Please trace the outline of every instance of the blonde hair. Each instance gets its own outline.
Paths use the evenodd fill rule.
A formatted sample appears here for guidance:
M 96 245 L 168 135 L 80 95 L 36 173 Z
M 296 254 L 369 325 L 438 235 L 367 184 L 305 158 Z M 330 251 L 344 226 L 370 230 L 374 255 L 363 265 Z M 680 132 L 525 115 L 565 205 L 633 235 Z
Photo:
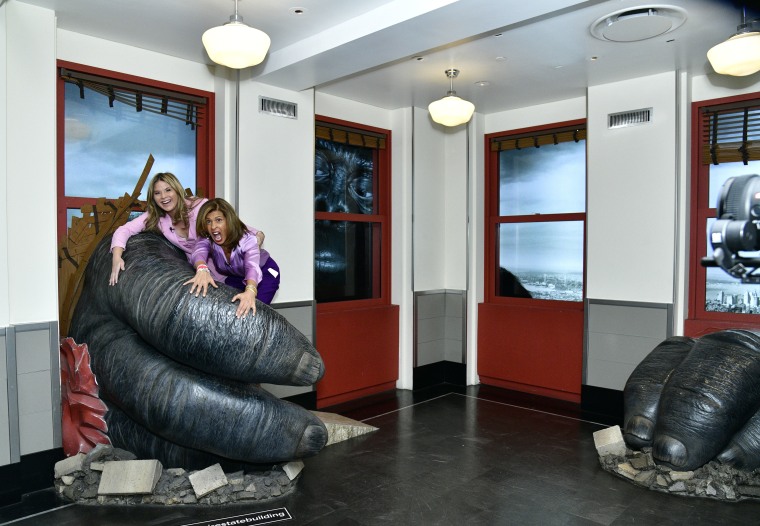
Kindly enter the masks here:
M 161 181 L 167 184 L 178 195 L 177 205 L 171 215 L 171 219 L 173 223 L 183 222 L 189 229 L 189 209 L 185 201 L 185 192 L 180 182 L 176 176 L 169 172 L 161 172 L 153 176 L 149 183 L 147 191 L 147 207 L 148 219 L 146 222 L 146 230 L 148 230 L 160 233 L 158 227 L 158 222 L 161 217 L 169 214 L 158 206 L 154 197 L 154 191 L 156 183 Z M 191 197 L 191 209 L 195 204 L 197 198 Z
M 232 248 L 236 246 L 248 230 L 247 226 L 242 222 L 231 204 L 221 198 L 214 198 L 203 204 L 198 213 L 196 223 L 196 235 L 211 239 L 206 227 L 206 217 L 210 212 L 218 211 L 224 216 L 227 224 L 227 239 L 224 245 L 225 248 Z

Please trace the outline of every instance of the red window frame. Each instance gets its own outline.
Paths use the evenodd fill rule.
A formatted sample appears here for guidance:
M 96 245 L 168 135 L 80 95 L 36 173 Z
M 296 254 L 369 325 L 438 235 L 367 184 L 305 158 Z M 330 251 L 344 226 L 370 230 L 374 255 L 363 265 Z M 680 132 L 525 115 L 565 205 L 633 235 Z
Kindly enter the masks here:
M 706 269 L 701 264 L 701 258 L 707 254 L 707 243 L 706 226 L 709 219 L 716 217 L 716 203 L 709 203 L 709 183 L 710 165 L 701 163 L 701 140 L 704 122 L 701 116 L 701 108 L 752 101 L 760 101 L 760 92 L 750 94 L 700 101 L 692 103 L 691 169 L 690 238 L 688 313 L 688 317 L 684 324 L 684 334 L 695 337 L 716 331 L 733 328 L 752 328 L 757 329 L 760 324 L 760 315 L 705 311 L 706 293 Z
M 586 126 L 586 119 L 580 119 L 487 134 L 484 143 L 486 164 L 485 169 L 485 250 L 484 267 L 485 277 L 484 282 L 485 290 L 484 299 L 486 303 L 529 306 L 548 308 L 552 307 L 583 310 L 583 301 L 577 302 L 500 296 L 496 293 L 499 264 L 498 237 L 497 232 L 499 224 L 567 221 L 582 221 L 584 232 L 583 248 L 584 254 L 583 272 L 584 276 L 582 297 L 585 298 L 586 282 L 586 213 L 576 213 L 504 216 L 499 216 L 499 152 L 490 150 L 491 140 L 495 138 L 507 138 L 512 135 L 518 136 L 574 126 Z
M 381 231 L 380 239 L 374 239 L 373 256 L 377 256 L 379 249 L 380 269 L 373 276 L 373 290 L 379 290 L 379 296 L 375 298 L 329 302 L 322 302 L 318 304 L 320 312 L 330 312 L 382 305 L 390 305 L 391 287 L 390 281 L 391 273 L 391 177 L 391 131 L 380 128 L 320 115 L 315 115 L 315 126 L 320 123 L 331 124 L 360 131 L 365 131 L 385 135 L 386 148 L 375 150 L 374 162 L 377 167 L 375 184 L 376 188 L 377 209 L 375 214 L 362 214 L 323 212 L 314 211 L 314 220 L 346 221 L 379 224 Z
M 62 60 L 57 60 L 57 72 L 62 68 L 74 71 L 96 75 L 112 79 L 204 98 L 206 99 L 204 122 L 198 126 L 196 137 L 196 193 L 209 198 L 214 198 L 215 164 L 214 138 L 215 134 L 215 97 L 214 93 L 169 83 Z M 65 81 L 56 73 L 57 81 L 57 227 L 59 240 L 64 239 L 67 233 L 67 210 L 80 208 L 89 204 L 95 204 L 96 199 L 71 196 L 65 196 Z M 117 198 L 122 196 L 107 196 Z M 136 178 L 140 175 L 135 173 Z

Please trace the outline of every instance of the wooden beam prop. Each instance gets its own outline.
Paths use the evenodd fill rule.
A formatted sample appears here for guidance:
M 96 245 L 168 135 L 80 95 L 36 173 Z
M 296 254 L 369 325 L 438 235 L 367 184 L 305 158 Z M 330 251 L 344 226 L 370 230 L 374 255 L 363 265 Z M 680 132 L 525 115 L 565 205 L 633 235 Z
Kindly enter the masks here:
M 116 200 L 98 198 L 95 205 L 86 205 L 81 207 L 82 217 L 73 217 L 66 239 L 62 240 L 58 250 L 59 298 L 59 328 L 61 337 L 67 336 L 74 309 L 81 294 L 85 269 L 93 252 L 100 241 L 128 221 L 129 215 L 136 207 L 143 211 L 146 207 L 138 199 L 140 194 L 154 163 L 154 157 L 149 154 L 146 164 L 131 195 L 125 194 Z

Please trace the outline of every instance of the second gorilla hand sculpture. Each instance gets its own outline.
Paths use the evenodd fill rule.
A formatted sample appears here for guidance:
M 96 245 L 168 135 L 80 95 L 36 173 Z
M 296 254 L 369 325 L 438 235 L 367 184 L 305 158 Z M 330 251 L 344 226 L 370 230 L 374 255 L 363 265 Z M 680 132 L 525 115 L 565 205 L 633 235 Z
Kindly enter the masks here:
M 716 332 L 696 339 L 684 337 L 671 337 L 659 344 L 636 368 L 627 381 L 624 392 L 625 406 L 624 438 L 632 449 L 651 447 L 654 460 L 680 471 L 694 470 L 713 460 L 742 470 L 751 471 L 760 467 L 760 334 L 752 331 L 733 329 Z
M 145 233 L 131 238 L 125 257 L 126 268 L 115 287 L 108 286 L 111 261 L 109 250 L 110 236 L 101 242 L 89 261 L 83 291 L 76 308 L 69 332 L 77 343 L 87 343 L 102 399 L 107 403 L 109 435 L 114 445 L 134 452 L 139 458 L 156 458 L 166 466 L 201 468 L 217 462 L 261 465 L 311 456 L 320 451 L 327 441 L 326 427 L 314 414 L 294 404 L 276 398 L 258 385 L 262 382 L 283 385 L 313 385 L 325 374 L 322 359 L 309 341 L 274 310 L 258 302 L 256 315 L 241 319 L 235 318 L 234 290 L 223 284 L 210 289 L 206 297 L 195 297 L 183 283 L 194 274 L 182 253 L 159 235 Z

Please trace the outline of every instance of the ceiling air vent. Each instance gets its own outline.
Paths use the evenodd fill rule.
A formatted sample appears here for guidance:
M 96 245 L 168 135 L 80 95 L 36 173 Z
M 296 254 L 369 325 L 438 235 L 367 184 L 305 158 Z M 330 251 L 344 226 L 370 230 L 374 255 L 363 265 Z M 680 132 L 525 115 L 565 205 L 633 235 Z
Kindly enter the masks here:
M 590 28 L 591 34 L 600 40 L 616 42 L 635 42 L 657 37 L 673 31 L 682 25 L 687 20 L 687 13 L 683 8 L 666 5 L 646 5 L 619 10 L 599 18 L 593 22 Z
M 295 103 L 268 98 L 261 96 L 259 98 L 259 112 L 276 116 L 297 119 L 297 104 Z
M 608 115 L 608 128 L 611 129 L 627 127 L 649 123 L 651 120 L 652 108 L 645 109 L 642 109 L 617 113 Z

